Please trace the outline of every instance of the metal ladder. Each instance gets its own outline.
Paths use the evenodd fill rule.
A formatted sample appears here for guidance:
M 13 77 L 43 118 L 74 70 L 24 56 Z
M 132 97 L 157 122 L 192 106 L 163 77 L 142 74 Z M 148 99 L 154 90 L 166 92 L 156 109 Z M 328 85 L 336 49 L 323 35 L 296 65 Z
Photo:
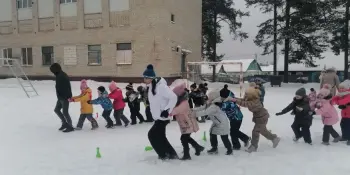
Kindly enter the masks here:
M 36 90 L 27 76 L 18 60 L 18 59 L 5 58 L 4 61 L 6 65 L 7 66 L 8 66 L 13 75 L 14 76 L 15 76 L 18 82 L 29 99 L 30 98 L 39 95 Z M 20 70 L 17 70 L 18 69 Z

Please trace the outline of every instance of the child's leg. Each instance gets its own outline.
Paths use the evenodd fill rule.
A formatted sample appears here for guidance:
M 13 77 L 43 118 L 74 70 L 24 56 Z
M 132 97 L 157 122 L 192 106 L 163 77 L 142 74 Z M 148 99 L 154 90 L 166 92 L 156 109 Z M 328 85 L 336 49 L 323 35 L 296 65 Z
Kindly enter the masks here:
M 186 158 L 190 157 L 190 153 L 189 150 L 190 152 L 189 144 L 190 134 L 182 134 L 180 139 L 183 147 L 184 154 L 184 158 L 188 157 Z
M 104 110 L 102 114 L 102 117 L 106 120 L 107 124 L 107 125 L 112 126 L 113 126 L 113 122 L 110 117 L 110 115 L 112 111 L 113 110 Z
M 334 126 L 330 126 L 331 128 L 330 133 L 332 137 L 336 139 L 336 138 L 340 138 L 340 136 L 337 131 L 332 127 Z
M 302 135 L 304 139 L 305 142 L 311 144 L 312 142 L 310 130 L 310 126 L 302 126 L 301 129 Z
M 346 129 L 345 125 L 346 123 L 344 118 L 342 118 L 340 123 L 342 138 L 342 140 L 347 140 L 346 137 L 346 131 L 345 133 Z
M 114 110 L 114 117 L 116 121 L 116 124 L 117 126 L 121 126 L 122 125 L 120 117 L 120 111 L 118 110 Z
M 98 124 L 96 120 L 94 119 L 92 114 L 86 114 L 86 118 L 91 122 L 92 128 L 93 129 L 98 128 Z
M 345 121 L 343 121 L 344 132 L 344 136 L 345 134 L 344 138 L 348 141 L 350 141 L 350 118 L 345 118 L 341 119 Z
M 85 114 L 81 114 L 78 121 L 77 126 L 78 129 L 82 129 L 83 127 L 84 122 L 86 118 L 86 115 Z
M 256 148 L 258 148 L 258 145 L 260 136 L 261 124 L 255 124 L 252 132 L 252 136 L 251 145 L 255 147 Z
M 137 117 L 141 123 L 145 121 L 144 117 L 143 116 L 140 112 L 141 111 L 137 111 L 136 114 Z
M 132 109 L 130 109 L 131 116 L 130 114 L 131 123 L 132 125 L 137 124 L 136 118 L 136 114 L 134 110 Z
M 292 129 L 295 135 L 296 140 L 297 139 L 300 139 L 302 136 L 302 134 L 300 130 L 301 126 L 300 124 L 295 121 L 294 121 L 292 125 L 291 126 Z
M 323 134 L 322 141 L 325 143 L 329 143 L 329 140 L 331 129 L 332 126 L 326 125 L 325 124 L 323 130 Z
M 232 120 L 231 122 L 230 120 L 230 134 L 232 142 L 232 144 L 233 148 L 238 150 L 239 149 L 241 148 L 241 145 L 239 141 L 239 129 L 241 124 L 240 124 L 241 122 L 236 120 Z
M 145 113 L 146 113 L 147 121 L 149 122 L 153 122 L 153 118 L 150 110 L 150 106 L 146 106 Z
M 129 119 L 127 119 L 125 115 L 123 113 L 124 109 L 120 109 L 120 117 L 122 121 L 123 121 L 125 126 L 126 126 L 130 123 Z
M 221 139 L 224 145 L 227 150 L 232 152 L 232 146 L 229 140 L 228 135 L 221 135 Z
M 210 132 L 210 141 L 212 148 L 217 149 L 218 145 L 217 135 L 211 134 Z

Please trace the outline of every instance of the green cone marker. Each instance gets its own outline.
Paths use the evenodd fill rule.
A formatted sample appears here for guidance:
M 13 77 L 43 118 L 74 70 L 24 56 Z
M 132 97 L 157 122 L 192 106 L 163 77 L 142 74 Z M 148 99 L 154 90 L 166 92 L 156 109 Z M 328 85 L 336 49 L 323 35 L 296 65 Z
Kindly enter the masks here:
M 206 142 L 207 140 L 206 135 L 206 131 L 204 131 L 203 135 L 202 140 Z
M 96 152 L 96 158 L 101 158 L 100 150 L 98 146 L 96 150 L 97 154 Z

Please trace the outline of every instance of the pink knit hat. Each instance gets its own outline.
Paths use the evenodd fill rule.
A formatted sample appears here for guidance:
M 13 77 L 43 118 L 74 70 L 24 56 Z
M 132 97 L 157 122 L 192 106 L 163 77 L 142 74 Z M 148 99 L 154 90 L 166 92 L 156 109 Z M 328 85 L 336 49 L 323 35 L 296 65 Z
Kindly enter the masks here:
M 182 95 L 185 91 L 186 85 L 185 83 L 180 83 L 182 84 L 179 84 L 173 88 L 173 92 L 178 96 Z
M 328 84 L 324 84 L 322 88 L 319 92 L 317 96 L 319 98 L 323 98 L 328 96 L 331 92 L 330 93 L 331 86 Z
M 88 88 L 87 81 L 88 80 L 83 79 L 82 81 L 81 79 L 80 89 L 83 90 L 87 89 Z
M 109 86 L 109 88 L 110 92 L 111 92 L 117 89 L 118 88 L 116 82 L 112 81 Z

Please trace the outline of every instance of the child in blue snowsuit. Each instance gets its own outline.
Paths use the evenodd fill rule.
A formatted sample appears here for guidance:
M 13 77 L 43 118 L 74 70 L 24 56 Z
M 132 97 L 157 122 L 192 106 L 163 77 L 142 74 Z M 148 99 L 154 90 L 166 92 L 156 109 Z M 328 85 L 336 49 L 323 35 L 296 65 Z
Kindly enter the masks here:
M 113 106 L 111 101 L 108 96 L 108 93 L 103 86 L 99 86 L 101 87 L 98 87 L 98 95 L 99 97 L 95 99 L 88 102 L 89 104 L 93 104 L 96 105 L 100 104 L 104 110 L 103 109 L 102 117 L 106 120 L 107 124 L 105 127 L 108 128 L 112 128 L 114 127 L 113 122 L 110 117 L 110 115 L 113 109 Z
M 226 85 L 221 91 L 220 91 L 220 95 L 223 100 L 223 102 L 221 108 L 226 114 L 230 121 L 230 134 L 232 142 L 233 148 L 235 150 L 240 150 L 241 146 L 240 142 L 239 140 L 243 141 L 245 147 L 249 146 L 249 143 L 250 139 L 247 135 L 240 131 L 240 128 L 242 123 L 243 115 L 238 105 L 228 99 L 233 98 L 235 97 L 233 93 L 229 90 L 228 90 Z

